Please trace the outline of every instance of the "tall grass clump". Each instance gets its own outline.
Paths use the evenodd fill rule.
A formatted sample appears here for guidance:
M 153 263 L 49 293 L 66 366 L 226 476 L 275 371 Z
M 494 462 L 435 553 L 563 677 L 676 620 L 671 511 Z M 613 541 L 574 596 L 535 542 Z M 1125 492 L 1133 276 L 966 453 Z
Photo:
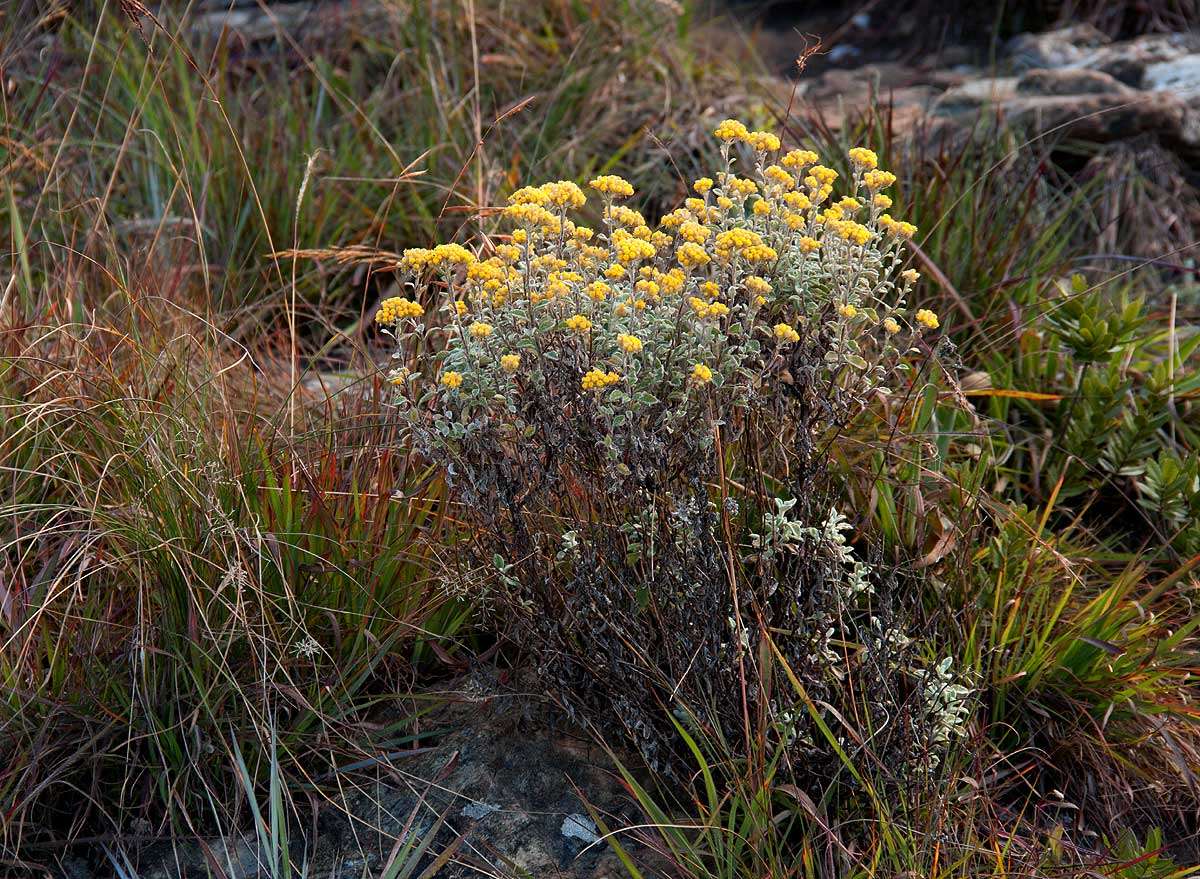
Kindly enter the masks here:
M 369 705 L 405 692 L 415 646 L 426 636 L 453 633 L 460 616 L 431 578 L 429 558 L 441 518 L 436 480 L 406 456 L 368 451 L 395 436 L 367 388 L 360 401 L 290 414 L 263 399 L 270 390 L 253 382 L 247 352 L 222 358 L 204 343 L 210 328 L 186 316 L 163 326 L 151 311 L 170 307 L 154 298 L 130 296 L 103 319 L 6 328 L 0 386 L 0 454 L 4 463 L 3 614 L 0 620 L 0 735 L 4 742 L 5 847 L 13 852 L 111 828 L 156 833 L 189 832 L 211 825 L 212 805 L 230 802 L 239 786 L 229 749 L 239 748 L 256 772 L 267 736 L 277 736 L 293 777 L 307 778 L 322 764 L 367 745 L 373 736 L 359 726 Z
M 688 19 L 654 3 L 625 2 L 605 10 L 563 2 L 491 4 L 413 2 L 382 5 L 334 19 L 320 38 L 304 43 L 281 29 L 277 45 L 248 51 L 232 36 L 206 32 L 181 10 L 164 9 L 134 25 L 113 5 L 32 25 L 5 20 L 13 40 L 48 43 L 53 53 L 15 53 L 5 72 L 15 86 L 3 120 L 8 183 L 30 243 L 32 277 L 19 284 L 38 283 L 40 264 L 73 247 L 91 256 L 98 286 L 106 270 L 120 275 L 119 256 L 148 249 L 164 256 L 163 274 L 180 274 L 191 307 L 219 311 L 238 340 L 274 324 L 285 302 L 299 310 L 301 327 L 351 326 L 364 310 L 363 271 L 352 265 L 301 263 L 269 255 L 288 250 L 315 252 L 333 245 L 372 249 L 425 243 L 459 233 L 475 210 L 494 203 L 528 172 L 557 177 L 598 171 L 621 159 L 648 179 L 664 159 L 656 139 L 695 141 L 689 121 L 719 99 L 735 101 L 743 74 L 689 50 Z M 654 173 L 654 183 L 673 199 L 677 187 Z

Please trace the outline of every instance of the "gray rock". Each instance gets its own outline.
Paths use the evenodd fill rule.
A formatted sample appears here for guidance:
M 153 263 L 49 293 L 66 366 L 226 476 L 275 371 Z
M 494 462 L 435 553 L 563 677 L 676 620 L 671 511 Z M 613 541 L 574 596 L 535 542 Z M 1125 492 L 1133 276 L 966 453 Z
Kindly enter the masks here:
M 1095 58 L 1096 50 L 1110 43 L 1110 38 L 1090 24 L 1080 24 L 1040 34 L 1022 34 L 1012 38 L 1006 46 L 1005 51 L 1014 70 L 1047 69 L 1086 65 L 1089 59 Z
M 1027 72 L 1017 80 L 1015 91 L 1018 95 L 1031 96 L 1063 96 L 1101 94 L 1134 95 L 1136 90 L 1122 83 L 1109 74 L 1098 70 L 1070 68 L 1066 69 L 1034 69 Z
M 1158 92 L 1169 92 L 1191 104 L 1200 100 L 1200 54 L 1191 54 L 1172 60 L 1149 64 L 1144 70 L 1142 83 L 1144 88 Z

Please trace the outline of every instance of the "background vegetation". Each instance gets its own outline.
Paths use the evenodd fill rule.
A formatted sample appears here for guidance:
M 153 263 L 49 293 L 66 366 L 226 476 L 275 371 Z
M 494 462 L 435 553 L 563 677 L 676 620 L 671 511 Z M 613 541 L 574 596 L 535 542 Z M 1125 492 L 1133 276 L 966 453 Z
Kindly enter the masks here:
M 256 828 L 272 873 L 289 876 L 288 818 L 310 819 L 331 768 L 414 742 L 429 686 L 493 643 L 484 616 L 442 584 L 460 530 L 435 468 L 398 445 L 376 340 L 365 319 L 396 282 L 375 260 L 399 249 L 486 233 L 488 210 L 523 183 L 618 170 L 636 184 L 648 217 L 675 203 L 706 158 L 712 125 L 729 114 L 762 122 L 829 158 L 869 145 L 898 176 L 904 216 L 918 225 L 923 299 L 936 299 L 962 368 L 924 384 L 904 426 L 919 441 L 890 446 L 870 430 L 835 449 L 858 542 L 916 563 L 901 571 L 932 656 L 951 656 L 979 695 L 970 737 L 933 775 L 897 789 L 867 748 L 845 752 L 842 782 L 815 796 L 784 784 L 770 752 L 734 758 L 726 742 L 681 737 L 697 768 L 692 787 L 624 767 L 624 779 L 652 826 L 635 833 L 682 876 L 1082 875 L 1182 876 L 1196 860 L 1199 753 L 1195 573 L 1200 554 L 1195 316 L 1200 294 L 1186 261 L 1195 231 L 1162 220 L 1159 171 L 1126 153 L 1103 157 L 1119 174 L 1057 161 L 1064 148 L 1000 129 L 959 143 L 895 140 L 883 109 L 838 132 L 785 115 L 789 91 L 761 74 L 750 45 L 665 3 L 447 2 L 399 4 L 308 36 L 247 44 L 187 28 L 169 9 L 133 22 L 117 5 L 14 4 L 2 12 L 0 58 L 0 480 L 0 864 L 32 871 L 101 841 L 115 851 L 144 839 Z M 1095 255 L 1145 255 L 1145 240 L 1170 236 L 1173 269 Z

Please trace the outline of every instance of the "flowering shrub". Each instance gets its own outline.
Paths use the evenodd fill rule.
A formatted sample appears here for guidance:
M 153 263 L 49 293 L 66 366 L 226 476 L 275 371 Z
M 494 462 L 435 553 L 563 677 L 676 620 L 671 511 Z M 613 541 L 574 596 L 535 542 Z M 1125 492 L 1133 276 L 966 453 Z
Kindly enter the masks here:
M 925 707 L 896 704 L 894 677 L 911 672 L 910 641 L 889 631 L 880 607 L 870 607 L 872 572 L 844 541 L 845 523 L 819 502 L 820 444 L 900 380 L 916 354 L 915 337 L 938 328 L 938 317 L 924 308 L 910 317 L 906 300 L 919 275 L 903 268 L 904 243 L 916 229 L 891 215 L 893 174 L 878 168 L 874 152 L 851 150 L 853 175 L 835 195 L 838 175 L 809 150 L 782 151 L 778 137 L 728 120 L 717 128 L 724 168 L 693 183 L 695 194 L 653 227 L 624 201 L 635 193 L 620 176 L 600 176 L 589 183 L 599 228 L 581 225 L 589 194 L 569 180 L 518 189 L 502 212 L 512 232 L 488 243 L 484 259 L 457 244 L 405 251 L 401 263 L 410 295 L 385 300 L 376 317 L 396 338 L 394 381 L 417 448 L 442 463 L 472 535 L 473 585 L 498 584 L 489 591 L 519 642 L 533 649 L 566 705 L 587 717 L 615 718 L 651 761 L 670 765 L 665 706 L 726 734 L 751 710 L 771 711 L 789 741 L 813 741 L 792 696 L 755 675 L 766 626 L 821 699 L 843 705 L 848 688 L 873 698 L 880 728 L 921 728 Z M 778 494 L 802 499 L 791 539 L 780 533 L 795 502 L 775 501 Z M 866 662 L 876 665 L 872 685 L 847 683 Z M 847 654 L 847 637 L 856 637 L 865 649 Z

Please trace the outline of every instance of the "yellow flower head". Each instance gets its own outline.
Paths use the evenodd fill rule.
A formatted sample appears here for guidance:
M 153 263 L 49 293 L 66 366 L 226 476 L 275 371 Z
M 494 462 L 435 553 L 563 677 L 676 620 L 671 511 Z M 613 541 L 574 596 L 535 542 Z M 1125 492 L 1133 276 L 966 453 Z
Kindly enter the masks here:
M 513 373 L 519 369 L 521 362 L 521 358 L 520 354 L 511 353 L 501 356 L 500 365 L 506 372 Z
M 612 289 L 607 284 L 599 279 L 588 284 L 585 289 L 587 296 L 594 301 L 602 301 L 607 298 Z
M 729 310 L 728 306 L 723 303 L 718 301 L 709 302 L 694 296 L 688 300 L 690 306 L 699 318 L 722 317 L 728 314 Z
M 715 136 L 719 139 L 726 142 L 737 140 L 747 140 L 750 134 L 746 126 L 739 121 L 731 119 L 726 119 L 719 124 L 714 131 Z
M 901 278 L 909 285 L 915 284 L 920 279 L 920 274 L 917 270 L 909 268 L 901 272 Z
M 816 180 L 820 187 L 831 186 L 837 179 L 838 173 L 834 170 L 825 166 L 817 165 L 809 169 L 809 176 Z
M 634 193 L 634 187 L 622 177 L 615 175 L 603 175 L 597 177 L 589 182 L 590 187 L 603 194 L 618 198 L 631 197 Z
M 792 150 L 783 156 L 780 162 L 784 167 L 794 170 L 800 170 L 809 166 L 816 164 L 820 157 L 814 152 L 810 150 Z
M 800 250 L 804 253 L 810 253 L 814 252 L 820 248 L 820 242 L 816 239 L 808 236 L 804 236 L 798 240 L 797 245 Z
M 432 267 L 451 266 L 456 265 L 469 266 L 476 262 L 475 254 L 458 244 L 440 244 L 429 253 L 428 264 Z
M 853 164 L 860 169 L 872 170 L 878 167 L 878 159 L 876 154 L 872 151 L 868 149 L 860 147 L 850 149 L 848 155 Z
M 872 233 L 866 226 L 850 220 L 846 220 L 838 223 L 834 226 L 834 231 L 844 240 L 857 245 L 864 245 L 872 238 Z
M 876 194 L 872 200 L 872 204 L 877 208 L 881 210 L 886 210 L 892 207 L 893 203 L 892 199 L 886 195 L 882 194 Z
M 606 372 L 599 369 L 591 369 L 583 376 L 581 384 L 584 390 L 595 390 L 602 389 L 618 382 L 621 378 L 619 374 L 611 371 Z
M 703 364 L 698 363 L 693 366 L 691 373 L 692 380 L 699 384 L 709 383 L 712 379 L 712 372 L 710 368 Z
M 549 197 L 542 187 L 525 186 L 512 193 L 508 198 L 508 205 L 528 204 L 541 205 L 543 206 L 549 202 Z
M 613 220 L 618 224 L 630 228 L 637 228 L 645 226 L 645 220 L 642 214 L 637 211 L 622 205 L 614 205 L 605 211 L 605 216 Z
M 790 188 L 794 186 L 796 182 L 794 177 L 779 165 L 770 165 L 763 172 L 766 179 L 785 188 Z
M 548 203 L 556 207 L 577 209 L 583 207 L 586 203 L 586 196 L 577 184 L 571 181 L 560 180 L 552 183 L 544 184 L 541 188 L 547 197 Z
M 577 333 L 583 334 L 588 332 L 592 327 L 592 322 L 586 317 L 580 314 L 576 314 L 565 321 L 566 327 Z
M 895 236 L 900 238 L 907 239 L 911 238 L 917 231 L 917 227 L 913 224 L 902 221 L 897 221 L 888 214 L 882 214 L 878 220 L 879 225 Z
M 845 318 L 854 318 L 858 313 L 857 309 L 853 304 L 845 303 L 838 306 L 838 313 Z
M 931 330 L 939 328 L 939 319 L 935 313 L 927 309 L 919 309 L 916 314 L 916 320 L 924 327 Z
M 424 248 L 412 248 L 404 250 L 400 263 L 402 269 L 410 271 L 417 272 L 424 268 L 428 264 L 432 254 L 431 250 Z
M 794 343 L 800 340 L 799 334 L 793 327 L 785 323 L 778 323 L 773 328 L 773 333 L 776 338 L 784 343 Z
M 784 196 L 784 200 L 787 206 L 797 211 L 807 210 L 812 207 L 812 202 L 804 193 L 796 192 L 789 192 Z
M 524 226 L 542 226 L 553 223 L 556 219 L 547 209 L 540 204 L 532 202 L 517 202 L 506 207 L 502 212 L 504 217 Z M 518 242 L 518 235 L 514 233 L 513 240 Z M 525 241 L 525 236 L 521 236 L 519 243 Z
M 648 279 L 641 279 L 635 285 L 635 290 L 650 299 L 655 300 L 659 292 L 659 285 L 656 281 Z
M 714 184 L 712 178 L 706 177 L 702 177 L 693 182 L 693 190 L 700 194 L 706 194 L 711 190 Z
M 682 240 L 697 244 L 701 244 L 711 236 L 711 230 L 704 226 L 694 221 L 686 221 L 680 225 L 677 233 Z
M 620 263 L 629 264 L 645 259 L 651 259 L 656 255 L 657 249 L 653 244 L 641 237 L 638 229 L 631 233 L 627 229 L 618 228 L 613 231 L 612 240 L 614 255 Z M 647 233 L 646 238 L 651 237 Z
M 752 210 L 755 215 L 761 216 L 770 214 L 772 209 L 770 203 L 764 199 L 760 199 L 754 202 Z
M 510 244 L 500 244 L 495 248 L 496 256 L 503 262 L 510 265 L 518 261 L 520 257 L 520 248 Z
M 869 190 L 874 191 L 888 187 L 895 183 L 896 177 L 893 173 L 881 170 L 871 170 L 863 175 L 863 183 Z
M 887 333 L 893 335 L 899 332 L 901 328 L 897 321 L 889 317 L 882 322 L 882 326 Z
M 680 265 L 689 269 L 695 268 L 706 264 L 710 262 L 711 258 L 705 250 L 698 244 L 687 242 L 680 246 L 676 251 L 676 258 Z
M 732 176 L 724 182 L 726 189 L 733 192 L 742 197 L 747 197 L 758 191 L 758 185 L 752 180 Z
M 752 293 L 759 294 L 767 294 L 773 291 L 770 283 L 763 278 L 755 275 L 751 275 L 745 279 L 745 285 L 747 290 Z
M 463 376 L 457 371 L 450 370 L 442 373 L 441 378 L 441 383 L 451 389 L 457 389 L 463 384 Z
M 375 315 L 375 322 L 382 324 L 392 324 L 406 318 L 417 318 L 423 315 L 423 309 L 418 303 L 403 297 L 391 297 L 382 301 Z
M 471 336 L 482 339 L 491 335 L 493 331 L 492 325 L 484 322 L 480 322 L 476 321 L 471 324 L 469 328 L 469 332 Z
M 779 137 L 773 133 L 762 131 L 753 131 L 748 134 L 746 141 L 757 151 L 768 152 L 779 151 L 781 144 Z
M 641 352 L 643 348 L 643 342 L 636 336 L 629 334 L 622 333 L 617 336 L 618 346 L 626 353 L 633 354 Z

